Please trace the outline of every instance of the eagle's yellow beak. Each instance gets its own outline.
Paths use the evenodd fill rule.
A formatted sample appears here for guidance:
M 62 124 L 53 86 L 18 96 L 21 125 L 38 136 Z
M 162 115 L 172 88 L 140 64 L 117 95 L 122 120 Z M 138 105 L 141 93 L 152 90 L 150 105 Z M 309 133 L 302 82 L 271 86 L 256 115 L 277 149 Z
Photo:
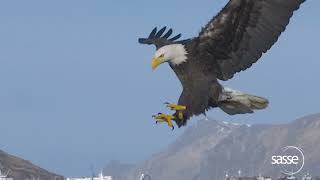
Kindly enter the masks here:
M 163 58 L 159 57 L 160 58 L 153 58 L 151 64 L 152 69 L 155 70 L 159 65 L 163 63 Z

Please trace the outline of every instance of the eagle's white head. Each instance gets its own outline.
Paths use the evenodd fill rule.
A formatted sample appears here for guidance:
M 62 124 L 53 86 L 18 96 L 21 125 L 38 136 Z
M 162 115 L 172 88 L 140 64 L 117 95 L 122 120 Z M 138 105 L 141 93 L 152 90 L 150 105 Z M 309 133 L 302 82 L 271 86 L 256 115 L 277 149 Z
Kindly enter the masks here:
M 156 51 L 151 63 L 152 68 L 153 70 L 155 69 L 161 64 L 165 62 L 168 62 L 172 64 L 173 65 L 178 65 L 187 61 L 187 52 L 183 44 L 171 44 L 171 45 L 167 45 L 160 48 Z

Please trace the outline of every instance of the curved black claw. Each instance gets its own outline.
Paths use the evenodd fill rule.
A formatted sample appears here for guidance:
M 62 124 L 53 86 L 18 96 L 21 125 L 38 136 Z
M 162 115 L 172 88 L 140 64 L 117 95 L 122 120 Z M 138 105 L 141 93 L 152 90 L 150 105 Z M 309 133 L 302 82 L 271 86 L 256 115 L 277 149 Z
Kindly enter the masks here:
M 152 118 L 156 118 L 158 116 L 162 114 L 163 113 L 159 113 L 156 115 L 152 115 Z
M 176 127 L 172 126 L 172 131 L 175 129 L 175 128 Z

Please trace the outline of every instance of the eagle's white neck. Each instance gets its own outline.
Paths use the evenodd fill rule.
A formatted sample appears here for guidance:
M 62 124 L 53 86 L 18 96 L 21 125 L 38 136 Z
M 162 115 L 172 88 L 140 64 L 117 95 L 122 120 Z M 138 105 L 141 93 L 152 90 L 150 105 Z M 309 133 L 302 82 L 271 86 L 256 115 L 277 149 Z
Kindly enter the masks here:
M 187 54 L 188 54 L 184 46 L 185 45 L 179 44 L 173 44 L 175 45 L 171 45 L 173 50 L 172 49 L 173 57 L 169 62 L 173 65 L 179 65 L 187 61 Z
M 173 65 L 179 65 L 187 61 L 187 55 L 188 53 L 185 48 L 184 45 L 180 44 L 170 44 L 172 45 L 167 45 L 160 48 L 156 53 L 156 57 L 162 54 L 164 54 L 165 60 L 166 61 Z

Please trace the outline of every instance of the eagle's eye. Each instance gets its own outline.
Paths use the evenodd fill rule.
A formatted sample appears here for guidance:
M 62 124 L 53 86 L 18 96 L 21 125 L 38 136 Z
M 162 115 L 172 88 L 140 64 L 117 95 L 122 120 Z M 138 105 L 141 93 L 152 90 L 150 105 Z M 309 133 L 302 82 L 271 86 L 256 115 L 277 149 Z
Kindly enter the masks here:
M 161 58 L 165 57 L 164 56 L 164 54 L 162 54 L 158 57 Z

